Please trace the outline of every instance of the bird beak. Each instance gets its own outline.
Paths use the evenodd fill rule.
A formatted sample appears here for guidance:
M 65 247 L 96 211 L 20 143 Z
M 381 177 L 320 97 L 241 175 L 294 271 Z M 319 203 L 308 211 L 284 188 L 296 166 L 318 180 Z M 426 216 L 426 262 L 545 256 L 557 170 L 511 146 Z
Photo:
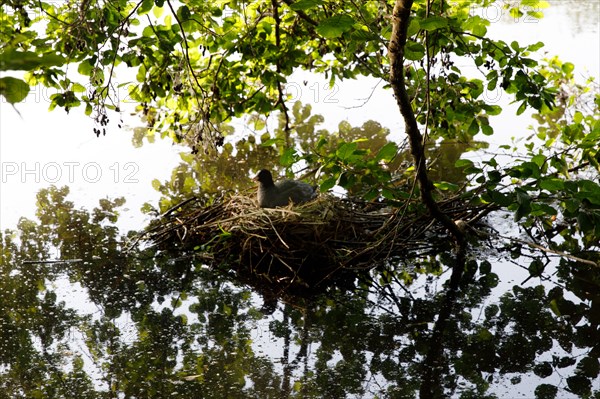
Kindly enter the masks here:
M 252 180 L 257 182 L 259 179 L 258 175 L 256 176 L 252 179 Z

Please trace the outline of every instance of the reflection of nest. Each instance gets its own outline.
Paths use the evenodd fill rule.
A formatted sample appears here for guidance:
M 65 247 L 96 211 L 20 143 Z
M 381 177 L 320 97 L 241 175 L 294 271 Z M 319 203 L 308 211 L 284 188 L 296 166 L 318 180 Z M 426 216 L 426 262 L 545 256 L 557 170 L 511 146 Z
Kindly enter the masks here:
M 384 204 L 359 202 L 323 195 L 318 199 L 292 208 L 258 209 L 255 200 L 239 195 L 201 208 L 189 201 L 178 209 L 152 224 L 146 236 L 161 249 L 173 251 L 199 251 L 211 266 L 234 270 L 239 278 L 255 286 L 269 286 L 272 293 L 288 293 L 297 295 L 316 292 L 334 283 L 352 282 L 357 274 L 416 250 L 425 251 L 434 246 L 423 239 L 437 226 L 428 215 L 400 218 L 401 209 L 388 207 Z M 439 205 L 454 219 L 468 219 L 475 209 L 462 206 L 459 201 L 447 200 Z

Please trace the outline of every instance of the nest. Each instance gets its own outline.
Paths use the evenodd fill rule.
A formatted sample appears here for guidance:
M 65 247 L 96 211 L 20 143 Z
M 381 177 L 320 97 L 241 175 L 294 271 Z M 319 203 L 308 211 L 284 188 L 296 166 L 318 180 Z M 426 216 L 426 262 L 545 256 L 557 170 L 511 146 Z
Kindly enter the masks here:
M 295 295 L 308 295 L 323 290 L 332 284 L 340 285 L 353 284 L 358 274 L 401 258 L 409 251 L 424 251 L 432 247 L 430 237 L 441 233 L 441 229 L 427 214 L 425 210 L 414 205 L 418 215 L 404 216 L 406 209 L 392 207 L 387 204 L 342 199 L 329 195 L 321 195 L 318 199 L 298 206 L 273 209 L 260 209 L 254 199 L 244 196 L 235 196 L 206 205 L 189 200 L 176 207 L 150 225 L 144 236 L 161 249 L 178 252 L 191 251 L 202 256 L 205 263 L 224 271 L 235 272 L 237 278 L 254 286 L 267 287 L 273 296 L 286 292 Z M 455 219 L 471 217 L 477 209 L 463 204 L 458 197 L 440 203 L 442 210 Z

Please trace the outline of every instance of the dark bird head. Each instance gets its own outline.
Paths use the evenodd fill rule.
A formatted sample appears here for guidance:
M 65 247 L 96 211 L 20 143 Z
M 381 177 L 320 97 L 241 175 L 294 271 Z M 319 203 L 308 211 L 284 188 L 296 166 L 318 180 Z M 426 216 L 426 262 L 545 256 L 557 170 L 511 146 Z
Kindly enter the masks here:
M 275 185 L 274 184 L 271 172 L 265 169 L 261 169 L 258 173 L 253 179 L 253 180 L 258 182 L 262 185 L 266 187 L 271 187 L 269 186 Z

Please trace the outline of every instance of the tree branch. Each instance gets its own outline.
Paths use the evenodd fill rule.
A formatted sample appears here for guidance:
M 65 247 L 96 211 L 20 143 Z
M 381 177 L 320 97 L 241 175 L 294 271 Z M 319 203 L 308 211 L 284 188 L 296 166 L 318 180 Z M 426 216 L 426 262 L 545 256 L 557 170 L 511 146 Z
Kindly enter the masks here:
M 392 17 L 393 21 L 392 33 L 388 49 L 390 60 L 390 83 L 394 91 L 397 104 L 405 122 L 405 131 L 408 136 L 421 193 L 421 198 L 434 218 L 440 222 L 453 236 L 459 245 L 463 242 L 464 235 L 450 218 L 442 212 L 433 197 L 433 185 L 427 174 L 427 167 L 422 136 L 419 129 L 406 88 L 404 80 L 404 50 L 407 40 L 407 29 L 413 0 L 396 0 Z

